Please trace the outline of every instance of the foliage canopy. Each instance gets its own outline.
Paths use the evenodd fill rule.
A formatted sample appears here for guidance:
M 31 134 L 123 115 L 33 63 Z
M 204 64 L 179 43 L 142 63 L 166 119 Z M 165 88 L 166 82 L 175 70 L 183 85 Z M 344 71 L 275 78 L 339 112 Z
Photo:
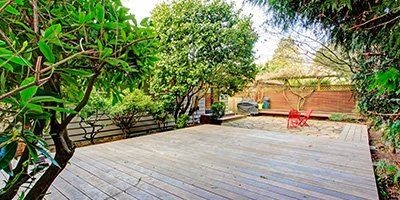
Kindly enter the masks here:
M 136 87 L 149 71 L 148 65 L 152 64 L 155 43 L 153 41 L 154 33 L 150 27 L 138 27 L 136 20 L 133 15 L 128 14 L 128 9 L 123 7 L 119 1 L 105 1 L 69 0 L 57 1 L 18 0 L 14 1 L 2 1 L 1 19 L 0 24 L 0 58 L 1 92 L 0 119 L 4 126 L 0 134 L 0 150 L 8 152 L 6 159 L 0 159 L 1 168 L 10 175 L 5 187 L 0 190 L 0 199 L 12 199 L 21 185 L 35 177 L 38 172 L 45 170 L 44 174 L 36 182 L 32 188 L 28 188 L 22 193 L 26 199 L 40 199 L 53 181 L 66 165 L 68 161 L 73 155 L 75 146 L 70 139 L 66 128 L 71 121 L 87 103 L 93 88 L 97 87 L 102 89 L 114 97 L 114 104 L 119 98 L 120 88 Z M 55 146 L 56 152 L 54 159 L 47 155 L 44 149 L 43 133 L 50 134 Z M 14 157 L 18 141 L 27 145 L 14 170 L 9 167 L 10 160 Z M 30 166 L 30 159 L 37 161 L 38 151 L 46 155 L 53 161 L 49 167 L 45 167 L 36 165 Z
M 388 141 L 397 149 L 400 145 L 400 136 L 398 133 L 400 126 L 398 119 L 400 115 L 400 103 L 399 99 L 400 87 L 398 83 L 400 79 L 400 69 L 399 65 L 400 53 L 397 48 L 400 46 L 400 1 L 371 0 L 361 1 L 346 0 L 340 1 L 318 0 L 314 1 L 308 0 L 247 0 L 247 1 L 264 7 L 268 6 L 268 10 L 273 13 L 271 22 L 286 29 L 297 25 L 301 25 L 307 29 L 311 29 L 318 34 L 326 34 L 332 44 L 340 45 L 345 51 L 354 55 L 355 63 L 351 65 L 351 70 L 355 73 L 353 80 L 355 87 L 355 95 L 358 102 L 358 107 L 363 115 L 373 120 L 375 126 L 385 128 L 384 137 Z
M 250 80 L 254 79 L 256 73 L 255 60 L 253 48 L 258 36 L 251 28 L 252 23 L 249 17 L 241 15 L 240 11 L 235 10 L 233 4 L 218 0 L 213 1 L 209 0 L 179 0 L 168 3 L 160 3 L 152 12 L 152 17 L 159 40 L 159 60 L 155 66 L 151 84 L 152 92 L 156 95 L 170 95 L 175 99 L 176 105 L 174 115 L 174 119 L 188 111 L 190 116 L 196 111 L 199 101 L 211 87 L 217 87 L 220 93 L 230 95 L 242 89 Z

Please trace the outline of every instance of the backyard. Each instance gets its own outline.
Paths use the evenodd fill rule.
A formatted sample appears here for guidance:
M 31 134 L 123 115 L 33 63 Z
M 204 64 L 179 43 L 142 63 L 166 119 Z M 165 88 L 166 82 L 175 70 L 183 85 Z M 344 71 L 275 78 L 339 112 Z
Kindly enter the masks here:
M 400 2 L 375 0 L 360 1 L 240 0 L 209 0 L 143 1 L 131 11 L 126 6 L 131 1 L 45 0 L 0 0 L 0 191 L 0 199 L 271 199 L 399 199 L 400 156 L 400 125 L 399 44 Z M 135 13 L 149 3 L 153 3 L 146 17 L 139 18 Z
M 337 198 L 350 199 L 378 199 L 377 194 L 367 140 L 348 142 L 320 137 L 297 135 L 291 134 L 213 125 L 202 125 L 193 127 L 107 143 L 78 148 L 71 162 L 54 182 L 46 199 L 204 199 L 333 199 Z

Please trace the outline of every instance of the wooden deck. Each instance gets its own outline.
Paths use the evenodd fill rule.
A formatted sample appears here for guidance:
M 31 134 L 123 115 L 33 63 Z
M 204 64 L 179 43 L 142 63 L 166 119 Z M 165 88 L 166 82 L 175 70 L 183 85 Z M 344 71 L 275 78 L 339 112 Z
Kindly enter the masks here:
M 351 124 L 347 124 L 341 133 L 339 137 L 339 140 L 344 141 L 359 142 L 364 143 L 368 143 L 368 133 L 367 128 L 365 125 L 361 125 L 352 123 Z
M 349 141 L 333 140 L 313 137 L 212 125 L 204 125 L 113 142 L 78 148 L 70 164 L 56 180 L 50 189 L 51 193 L 45 199 L 208 199 L 378 199 L 368 143 L 364 141 Z M 362 127 L 350 130 L 362 130 Z

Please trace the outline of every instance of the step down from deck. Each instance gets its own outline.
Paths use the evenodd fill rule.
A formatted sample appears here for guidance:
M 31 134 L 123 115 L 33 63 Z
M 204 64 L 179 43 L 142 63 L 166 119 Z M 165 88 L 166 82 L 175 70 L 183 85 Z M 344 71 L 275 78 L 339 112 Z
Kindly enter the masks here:
M 225 115 L 224 117 L 220 118 L 218 118 L 219 121 L 220 119 L 222 123 L 225 122 L 239 119 L 248 117 L 245 115 L 239 115 L 233 114 L 235 115 L 227 115 L 229 116 Z
M 248 116 L 244 115 L 238 115 L 235 113 L 227 113 L 221 118 L 219 118 L 215 121 L 211 120 L 211 114 L 207 114 L 201 115 L 201 123 L 210 124 L 220 124 L 224 122 L 230 121 L 238 119 L 245 118 Z
M 339 140 L 343 141 L 362 142 L 367 142 L 368 140 L 368 133 L 367 126 L 353 123 L 348 123 L 344 128 L 339 137 Z

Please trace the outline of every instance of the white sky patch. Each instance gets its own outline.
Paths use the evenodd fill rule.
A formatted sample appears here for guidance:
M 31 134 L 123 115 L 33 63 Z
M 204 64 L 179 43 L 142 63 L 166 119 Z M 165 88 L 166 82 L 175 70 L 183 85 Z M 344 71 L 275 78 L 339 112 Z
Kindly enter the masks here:
M 243 14 L 248 15 L 253 14 L 253 27 L 260 37 L 255 46 L 256 56 L 257 58 L 256 63 L 263 63 L 272 58 L 272 56 L 279 42 L 280 38 L 276 36 L 266 34 L 263 29 L 262 25 L 266 18 L 266 16 L 263 12 L 259 7 L 250 6 L 246 4 L 242 6 L 243 0 L 232 0 L 236 5 L 236 9 L 242 8 Z M 130 8 L 130 13 L 135 15 L 135 17 L 138 22 L 139 23 L 143 18 L 151 16 L 150 12 L 155 8 L 157 4 L 163 2 L 162 0 L 121 0 L 122 4 L 126 7 Z M 231 1 L 227 0 L 225 1 Z

